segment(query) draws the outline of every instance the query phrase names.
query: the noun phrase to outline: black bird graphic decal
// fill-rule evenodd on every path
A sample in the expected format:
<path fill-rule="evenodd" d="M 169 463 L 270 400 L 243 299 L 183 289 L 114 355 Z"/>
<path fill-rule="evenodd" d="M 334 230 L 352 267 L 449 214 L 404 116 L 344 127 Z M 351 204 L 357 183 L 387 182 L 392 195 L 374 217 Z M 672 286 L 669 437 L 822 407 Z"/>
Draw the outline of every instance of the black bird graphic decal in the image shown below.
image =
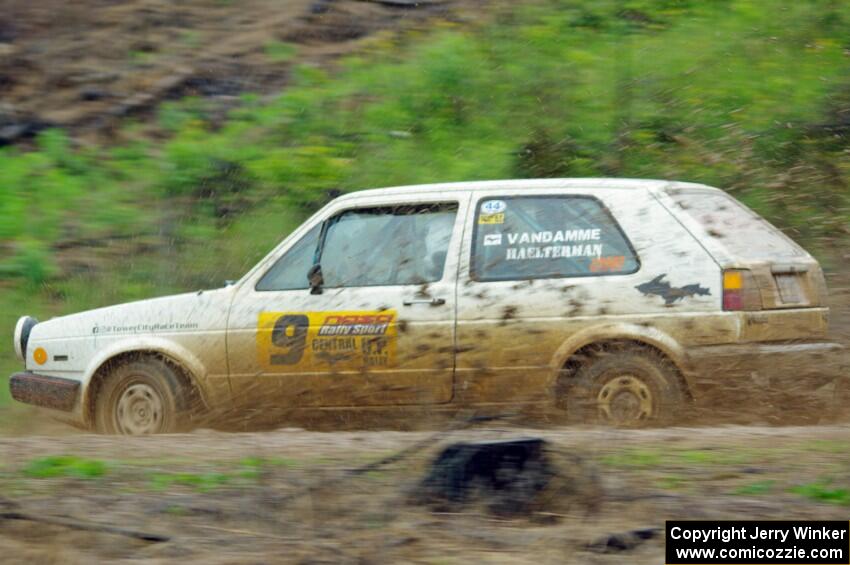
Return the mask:
<path fill-rule="evenodd" d="M 710 295 L 710 290 L 699 285 L 698 283 L 686 285 L 681 287 L 672 287 L 669 282 L 663 280 L 666 274 L 661 274 L 650 281 L 636 286 L 635 288 L 645 295 L 656 295 L 664 299 L 666 305 L 672 305 L 677 301 L 689 296 L 700 295 Z"/>

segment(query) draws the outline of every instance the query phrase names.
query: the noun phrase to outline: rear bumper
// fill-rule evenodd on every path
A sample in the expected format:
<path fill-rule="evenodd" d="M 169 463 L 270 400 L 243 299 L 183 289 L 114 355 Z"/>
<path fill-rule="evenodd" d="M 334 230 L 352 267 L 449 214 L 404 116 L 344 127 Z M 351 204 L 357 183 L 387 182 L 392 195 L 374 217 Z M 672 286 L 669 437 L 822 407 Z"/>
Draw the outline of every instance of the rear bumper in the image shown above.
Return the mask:
<path fill-rule="evenodd" d="M 10 388 L 11 396 L 17 401 L 64 412 L 71 412 L 75 410 L 78 401 L 80 389 L 80 382 L 75 380 L 36 374 L 28 371 L 14 374 L 10 377 Z"/>
<path fill-rule="evenodd" d="M 709 391 L 731 393 L 736 390 L 759 391 L 774 391 L 805 396 L 821 391 L 831 396 L 850 389 L 850 366 L 848 352 L 842 345 L 830 342 L 774 342 L 697 347 L 689 351 L 689 363 L 691 367 L 696 396 Z"/>

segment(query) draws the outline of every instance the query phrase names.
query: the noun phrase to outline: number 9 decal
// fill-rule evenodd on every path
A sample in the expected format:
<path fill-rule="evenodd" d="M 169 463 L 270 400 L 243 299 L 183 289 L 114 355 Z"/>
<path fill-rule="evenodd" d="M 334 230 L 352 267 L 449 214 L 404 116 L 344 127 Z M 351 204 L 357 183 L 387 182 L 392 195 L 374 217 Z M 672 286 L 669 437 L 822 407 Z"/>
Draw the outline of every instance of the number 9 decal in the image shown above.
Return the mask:
<path fill-rule="evenodd" d="M 276 320 L 271 335 L 271 342 L 277 348 L 286 350 L 286 353 L 270 353 L 270 365 L 289 365 L 296 364 L 303 358 L 310 323 L 308 317 L 304 315 L 284 315 Z"/>
<path fill-rule="evenodd" d="M 256 343 L 257 365 L 261 372 L 273 374 L 282 374 L 304 371 L 314 372 L 321 371 L 361 370 L 370 367 L 385 368 L 394 366 L 396 345 L 395 310 L 373 311 L 289 312 L 260 312 L 257 324 Z"/>

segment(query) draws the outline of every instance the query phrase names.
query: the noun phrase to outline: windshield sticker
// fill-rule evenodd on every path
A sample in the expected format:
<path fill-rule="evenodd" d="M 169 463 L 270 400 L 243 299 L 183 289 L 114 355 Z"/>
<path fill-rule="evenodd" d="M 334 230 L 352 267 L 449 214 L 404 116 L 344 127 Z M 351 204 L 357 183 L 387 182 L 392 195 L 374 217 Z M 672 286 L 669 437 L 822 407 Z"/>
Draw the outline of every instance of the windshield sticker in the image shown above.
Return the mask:
<path fill-rule="evenodd" d="M 583 229 L 565 230 L 511 233 L 507 235 L 509 245 L 535 243 L 551 243 L 566 242 L 589 241 L 597 241 L 601 239 L 601 228 Z"/>
<path fill-rule="evenodd" d="M 602 244 L 580 244 L 578 245 L 553 246 L 537 247 L 533 246 L 525 247 L 510 247 L 506 249 L 506 261 L 517 260 L 579 257 L 599 257 L 602 253 Z"/>
<path fill-rule="evenodd" d="M 625 261 L 625 256 L 619 255 L 621 256 L 613 256 L 597 257 L 592 260 L 590 264 L 590 272 L 617 272 L 622 271 Z"/>
<path fill-rule="evenodd" d="M 507 209 L 507 205 L 504 201 L 500 200 L 492 200 L 484 202 L 481 206 L 480 209 L 482 215 L 492 215 L 502 213 Z"/>
<path fill-rule="evenodd" d="M 490 214 L 480 214 L 478 222 L 480 224 L 503 224 L 505 220 L 505 212 Z"/>
<path fill-rule="evenodd" d="M 488 234 L 484 236 L 483 246 L 497 246 L 502 245 L 502 234 Z"/>
<path fill-rule="evenodd" d="M 511 247 L 506 248 L 505 260 L 509 261 L 516 260 L 562 258 L 577 257 L 601 257 L 603 244 L 599 243 L 588 243 L 568 245 L 529 246 L 525 244 L 542 243 L 593 242 L 601 239 L 601 229 L 595 228 L 593 229 L 581 229 L 512 233 L 506 234 L 508 243 Z"/>
<path fill-rule="evenodd" d="M 256 341 L 259 365 L 270 372 L 286 371 L 293 369 L 306 371 L 317 370 L 356 370 L 392 367 L 395 362 L 396 334 L 397 319 L 395 310 L 376 311 L 312 312 L 299 313 L 263 312 L 259 315 Z"/>

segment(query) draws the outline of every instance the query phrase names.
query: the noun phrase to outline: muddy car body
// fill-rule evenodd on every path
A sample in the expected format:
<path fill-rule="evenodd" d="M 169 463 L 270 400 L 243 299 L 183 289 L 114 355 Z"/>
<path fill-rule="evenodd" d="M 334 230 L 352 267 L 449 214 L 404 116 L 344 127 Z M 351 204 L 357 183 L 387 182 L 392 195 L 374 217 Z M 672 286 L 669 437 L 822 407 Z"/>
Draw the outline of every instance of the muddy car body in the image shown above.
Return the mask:
<path fill-rule="evenodd" d="M 187 411 L 288 411 L 293 409 L 524 404 L 554 404 L 579 419 L 599 419 L 625 424 L 665 420 L 708 391 L 748 380 L 772 388 L 777 371 L 803 365 L 839 347 L 827 341 L 826 287 L 818 262 L 779 231 L 719 189 L 694 184 L 664 181 L 576 179 L 568 180 L 500 181 L 391 188 L 350 193 L 331 202 L 295 231 L 239 281 L 225 288 L 114 306 L 40 322 L 24 316 L 18 323 L 14 344 L 27 369 L 10 379 L 14 398 L 48 408 L 74 423 L 108 432 L 143 433 L 176 430 Z M 712 368 L 724 363 L 722 379 Z"/>

